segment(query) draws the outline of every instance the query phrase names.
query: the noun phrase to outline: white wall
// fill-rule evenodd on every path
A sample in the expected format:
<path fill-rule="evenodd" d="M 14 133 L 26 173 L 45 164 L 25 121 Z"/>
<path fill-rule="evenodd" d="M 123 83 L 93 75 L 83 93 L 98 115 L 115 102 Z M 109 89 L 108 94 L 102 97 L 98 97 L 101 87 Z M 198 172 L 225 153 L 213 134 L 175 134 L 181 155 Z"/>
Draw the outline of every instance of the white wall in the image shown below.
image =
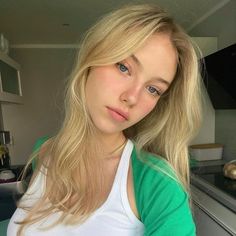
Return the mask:
<path fill-rule="evenodd" d="M 216 142 L 224 144 L 224 149 L 223 156 L 225 160 L 231 160 L 236 159 L 236 110 L 216 110 Z"/>
<path fill-rule="evenodd" d="M 215 111 L 213 107 L 209 97 L 206 91 L 203 91 L 203 115 L 202 124 L 198 134 L 195 138 L 191 143 L 192 144 L 213 143 L 215 142 Z M 217 37 L 192 37 L 192 39 L 197 45 L 200 49 L 202 53 L 202 57 L 204 57 L 217 51 Z"/>
<path fill-rule="evenodd" d="M 24 99 L 24 105 L 8 104 L 2 104 L 2 112 L 4 129 L 10 131 L 14 140 L 14 144 L 9 146 L 12 164 L 24 164 L 30 155 L 35 140 L 40 137 L 46 135 L 52 135 L 56 132 L 60 125 L 62 120 L 63 109 L 64 83 L 71 69 L 75 53 L 75 50 L 71 49 L 36 49 L 23 48 L 11 50 L 11 55 L 21 66 L 21 71 L 22 87 Z"/>
<path fill-rule="evenodd" d="M 192 144 L 214 143 L 215 143 L 215 111 L 213 107 L 209 97 L 207 93 L 205 92 L 204 91 L 203 98 L 204 96 L 203 111 L 203 117 L 201 126 L 198 134 L 191 143 Z"/>

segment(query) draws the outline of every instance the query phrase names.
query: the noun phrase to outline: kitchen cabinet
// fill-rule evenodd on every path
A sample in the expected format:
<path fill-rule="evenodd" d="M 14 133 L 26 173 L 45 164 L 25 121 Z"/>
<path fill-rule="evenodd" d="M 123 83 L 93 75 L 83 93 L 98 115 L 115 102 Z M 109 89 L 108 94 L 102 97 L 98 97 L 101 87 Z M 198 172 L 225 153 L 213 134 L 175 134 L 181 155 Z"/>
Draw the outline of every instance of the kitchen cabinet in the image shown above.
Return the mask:
<path fill-rule="evenodd" d="M 20 65 L 11 58 L 6 54 L 0 52 L 0 102 L 21 103 L 23 103 L 22 90 L 21 86 L 20 71 Z"/>
<path fill-rule="evenodd" d="M 0 183 L 0 221 L 8 219 L 11 217 L 16 209 L 17 202 L 21 197 L 26 190 L 27 188 L 32 175 L 32 170 L 30 167 L 26 173 L 26 177 L 23 180 L 18 178 L 21 176 L 24 167 L 23 165 L 19 165 L 17 166 L 12 166 L 11 169 L 15 175 L 16 177 L 16 181 L 7 183 Z"/>
<path fill-rule="evenodd" d="M 193 185 L 191 185 L 192 198 L 193 202 L 193 213 L 196 224 L 197 232 L 197 236 L 207 236 L 211 235 L 218 236 L 236 236 L 236 226 L 235 224 L 236 214 L 208 195 Z"/>
<path fill-rule="evenodd" d="M 17 206 L 16 207 L 17 201 L 13 196 L 9 197 L 4 197 L 0 196 L 0 210 L 1 208 L 0 215 L 0 221 L 1 221 L 11 218 L 11 217 L 15 211 Z"/>
<path fill-rule="evenodd" d="M 199 206 L 195 205 L 194 206 L 194 216 L 196 224 L 197 232 L 197 236 L 207 236 L 211 235 L 218 236 L 230 236 L 233 234 L 228 233 L 224 228 L 215 221 L 202 209 Z"/>

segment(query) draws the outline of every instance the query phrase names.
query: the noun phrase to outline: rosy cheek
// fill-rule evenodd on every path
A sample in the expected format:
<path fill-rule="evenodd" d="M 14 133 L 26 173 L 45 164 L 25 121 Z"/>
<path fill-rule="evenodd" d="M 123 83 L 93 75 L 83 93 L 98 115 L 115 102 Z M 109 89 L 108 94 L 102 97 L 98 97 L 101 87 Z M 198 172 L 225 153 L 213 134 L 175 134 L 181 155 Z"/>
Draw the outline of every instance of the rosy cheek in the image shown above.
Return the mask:
<path fill-rule="evenodd" d="M 149 102 L 142 103 L 142 109 L 141 107 L 143 116 L 144 117 L 150 113 L 154 108 L 156 104 L 157 103 L 153 101 L 149 101 Z"/>

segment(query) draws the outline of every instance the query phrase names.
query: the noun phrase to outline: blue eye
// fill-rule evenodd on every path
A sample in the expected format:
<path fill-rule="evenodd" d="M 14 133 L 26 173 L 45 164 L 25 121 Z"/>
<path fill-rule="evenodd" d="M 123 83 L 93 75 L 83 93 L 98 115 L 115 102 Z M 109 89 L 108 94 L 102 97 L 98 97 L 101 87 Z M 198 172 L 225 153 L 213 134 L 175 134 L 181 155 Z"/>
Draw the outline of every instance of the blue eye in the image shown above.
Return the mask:
<path fill-rule="evenodd" d="M 154 87 L 152 86 L 148 86 L 148 88 L 147 88 L 150 94 L 154 95 L 155 96 L 161 96 L 161 92 Z"/>
<path fill-rule="evenodd" d="M 122 73 L 129 73 L 129 69 L 123 64 L 121 63 L 117 63 L 117 65 L 119 69 Z"/>

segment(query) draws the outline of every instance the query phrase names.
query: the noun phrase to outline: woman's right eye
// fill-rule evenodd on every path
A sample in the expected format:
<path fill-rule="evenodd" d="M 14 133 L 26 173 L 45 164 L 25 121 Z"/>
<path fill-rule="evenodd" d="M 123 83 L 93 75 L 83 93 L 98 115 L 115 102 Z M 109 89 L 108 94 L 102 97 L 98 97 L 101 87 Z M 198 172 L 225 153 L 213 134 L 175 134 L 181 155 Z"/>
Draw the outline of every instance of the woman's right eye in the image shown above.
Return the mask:
<path fill-rule="evenodd" d="M 119 70 L 123 73 L 131 74 L 130 73 L 128 67 L 127 68 L 124 64 L 120 63 L 118 63 L 116 64 Z"/>

